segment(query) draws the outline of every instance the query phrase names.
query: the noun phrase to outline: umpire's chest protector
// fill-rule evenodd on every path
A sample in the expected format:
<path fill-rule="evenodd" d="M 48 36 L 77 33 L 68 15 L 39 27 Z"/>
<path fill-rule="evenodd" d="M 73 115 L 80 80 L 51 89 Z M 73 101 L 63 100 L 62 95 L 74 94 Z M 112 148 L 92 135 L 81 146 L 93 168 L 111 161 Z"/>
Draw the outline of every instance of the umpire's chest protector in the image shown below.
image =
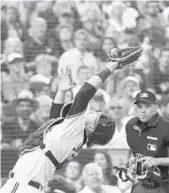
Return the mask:
<path fill-rule="evenodd" d="M 64 118 L 58 117 L 60 118 L 57 118 L 51 119 L 38 128 L 34 133 L 30 135 L 28 139 L 24 142 L 19 152 L 19 156 L 20 156 L 27 152 L 30 152 L 41 146 L 43 143 L 43 141 L 45 133 L 47 133 L 51 128 L 51 126 L 56 125 L 62 122 L 63 122 Z"/>

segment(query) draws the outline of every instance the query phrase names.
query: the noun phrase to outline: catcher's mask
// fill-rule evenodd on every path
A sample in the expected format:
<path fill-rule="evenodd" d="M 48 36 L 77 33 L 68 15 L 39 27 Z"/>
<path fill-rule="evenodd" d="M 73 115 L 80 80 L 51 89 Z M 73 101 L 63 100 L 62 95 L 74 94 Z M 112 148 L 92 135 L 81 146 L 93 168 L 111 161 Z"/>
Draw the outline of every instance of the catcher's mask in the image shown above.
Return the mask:
<path fill-rule="evenodd" d="M 66 116 L 69 112 L 69 111 L 72 105 L 72 102 L 65 104 L 62 109 L 60 113 L 60 117 L 64 117 L 62 118 L 66 117 Z"/>
<path fill-rule="evenodd" d="M 137 156 L 133 159 L 127 162 L 127 164 L 125 164 L 125 167 L 116 167 L 116 169 L 120 171 L 120 170 L 125 172 L 126 176 L 125 180 L 122 176 L 122 172 L 120 173 L 119 174 L 119 175 L 123 182 L 129 180 L 134 182 L 136 178 L 140 181 L 147 179 L 148 180 L 159 181 L 161 178 L 161 172 L 159 168 L 157 167 L 146 167 L 143 160 L 140 159 L 144 157 L 144 155 L 138 154 L 135 155 Z"/>
<path fill-rule="evenodd" d="M 112 138 L 114 134 L 115 130 L 115 122 L 113 118 L 109 115 L 105 113 L 99 113 L 99 115 L 96 121 L 96 125 L 92 134 L 88 136 L 87 145 L 89 147 L 90 147 L 94 144 L 101 145 L 106 145 Z"/>

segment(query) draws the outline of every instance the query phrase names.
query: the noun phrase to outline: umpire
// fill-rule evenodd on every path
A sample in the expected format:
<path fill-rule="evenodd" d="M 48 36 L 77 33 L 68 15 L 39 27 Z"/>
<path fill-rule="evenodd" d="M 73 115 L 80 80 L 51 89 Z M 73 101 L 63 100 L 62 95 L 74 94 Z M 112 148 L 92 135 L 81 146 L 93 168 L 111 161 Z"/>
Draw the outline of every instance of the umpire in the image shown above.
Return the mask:
<path fill-rule="evenodd" d="M 159 115 L 158 110 L 158 106 L 157 102 L 156 97 L 152 92 L 148 91 L 142 91 L 136 95 L 135 106 L 136 117 L 132 118 L 126 125 L 127 142 L 130 147 L 132 152 L 135 157 L 139 155 L 142 157 L 140 161 L 144 167 L 140 167 L 148 171 L 149 168 L 153 168 L 157 167 L 159 170 L 159 174 L 161 173 L 161 175 L 157 174 L 158 178 L 154 178 L 155 173 L 153 173 L 149 176 L 147 175 L 144 179 L 140 180 L 137 184 L 132 187 L 132 193 L 169 193 L 169 177 L 168 173 L 169 165 L 169 158 L 167 153 L 167 149 L 169 145 L 169 122 L 165 120 Z M 137 167 L 137 172 L 140 175 L 141 172 L 139 167 Z"/>

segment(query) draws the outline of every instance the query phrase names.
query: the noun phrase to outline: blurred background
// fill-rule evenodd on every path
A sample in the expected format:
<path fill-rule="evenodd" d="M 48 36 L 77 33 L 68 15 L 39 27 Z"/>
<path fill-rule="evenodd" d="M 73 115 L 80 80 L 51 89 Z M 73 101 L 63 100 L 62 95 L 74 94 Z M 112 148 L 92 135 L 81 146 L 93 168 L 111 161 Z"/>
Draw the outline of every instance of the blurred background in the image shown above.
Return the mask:
<path fill-rule="evenodd" d="M 18 150 L 26 138 L 48 119 L 51 103 L 56 92 L 60 74 L 62 69 L 71 68 L 73 76 L 74 88 L 66 93 L 65 103 L 72 101 L 75 96 L 82 85 L 87 80 L 94 74 L 104 68 L 108 59 L 107 55 L 113 47 L 117 47 L 122 48 L 136 46 L 142 46 L 144 50 L 142 55 L 137 63 L 118 72 L 112 77 L 107 80 L 102 88 L 96 94 L 90 103 L 90 108 L 99 111 L 105 111 L 112 115 L 115 119 L 117 127 L 115 134 L 111 142 L 103 147 L 94 147 L 90 150 L 84 149 L 75 160 L 64 169 L 59 171 L 61 178 L 54 177 L 54 181 L 49 183 L 44 192 L 53 192 L 58 186 L 55 179 L 70 181 L 68 183 L 77 182 L 75 189 L 78 193 L 86 184 L 91 189 L 93 188 L 89 181 L 85 181 L 87 172 L 83 172 L 84 166 L 90 162 L 96 162 L 101 166 L 104 178 L 102 185 L 108 185 L 115 186 L 123 193 L 130 192 L 131 184 L 121 182 L 116 175 L 113 166 L 121 164 L 127 161 L 131 157 L 129 149 L 125 139 L 125 123 L 134 115 L 133 102 L 135 96 L 140 89 L 148 89 L 155 93 L 158 99 L 159 105 L 159 112 L 165 119 L 169 120 L 169 1 L 101 1 L 83 0 L 61 1 L 54 0 L 42 1 L 27 1 L 23 0 L 13 1 L 2 1 L 1 3 L 1 123 L 0 137 L 1 143 L 1 180 L 2 185 L 8 177 L 8 173 L 12 168 L 16 161 L 18 156 Z M 96 167 L 91 164 L 87 168 L 93 167 L 93 171 Z"/>

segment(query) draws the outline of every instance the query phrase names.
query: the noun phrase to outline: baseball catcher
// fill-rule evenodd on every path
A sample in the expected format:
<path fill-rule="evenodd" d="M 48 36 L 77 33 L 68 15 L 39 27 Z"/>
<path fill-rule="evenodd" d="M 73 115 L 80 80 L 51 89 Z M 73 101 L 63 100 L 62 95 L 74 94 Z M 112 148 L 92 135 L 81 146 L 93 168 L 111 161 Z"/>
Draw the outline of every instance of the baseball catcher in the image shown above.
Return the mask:
<path fill-rule="evenodd" d="M 25 141 L 19 153 L 19 158 L 9 175 L 9 179 L 0 191 L 3 193 L 36 193 L 41 192 L 43 188 L 47 183 L 47 182 L 53 178 L 53 173 L 63 167 L 68 161 L 73 159 L 81 150 L 83 145 L 87 143 L 87 147 L 93 146 L 94 144 L 103 145 L 107 144 L 113 137 L 115 130 L 115 123 L 113 117 L 112 117 L 105 113 L 88 110 L 88 104 L 91 99 L 109 76 L 113 74 L 115 70 L 117 70 L 130 63 L 129 60 L 133 62 L 138 59 L 138 55 L 141 55 L 142 48 L 132 48 L 127 53 L 117 57 L 114 57 L 115 50 L 110 53 L 110 60 L 104 70 L 90 78 L 82 87 L 74 99 L 72 103 L 65 105 L 63 103 L 66 91 L 72 88 L 71 74 L 70 72 L 62 73 L 62 77 L 58 87 L 58 89 L 51 108 L 50 116 L 50 120 L 42 126 Z"/>

